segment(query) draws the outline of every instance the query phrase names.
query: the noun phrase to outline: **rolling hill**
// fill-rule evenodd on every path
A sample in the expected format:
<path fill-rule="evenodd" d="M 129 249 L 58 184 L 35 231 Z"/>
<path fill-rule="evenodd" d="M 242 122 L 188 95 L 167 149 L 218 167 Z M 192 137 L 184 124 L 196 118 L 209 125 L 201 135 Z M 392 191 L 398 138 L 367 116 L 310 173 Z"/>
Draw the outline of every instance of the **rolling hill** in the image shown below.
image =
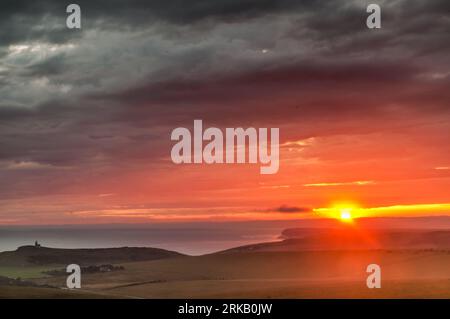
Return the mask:
<path fill-rule="evenodd" d="M 27 266 L 64 265 L 73 263 L 81 265 L 90 265 L 106 263 L 113 264 L 127 262 L 146 261 L 170 258 L 185 256 L 177 252 L 154 248 L 141 248 L 129 247 L 115 248 L 93 249 L 63 249 L 29 246 L 23 246 L 14 251 L 0 253 L 0 266 L 18 266 L 22 267 Z"/>

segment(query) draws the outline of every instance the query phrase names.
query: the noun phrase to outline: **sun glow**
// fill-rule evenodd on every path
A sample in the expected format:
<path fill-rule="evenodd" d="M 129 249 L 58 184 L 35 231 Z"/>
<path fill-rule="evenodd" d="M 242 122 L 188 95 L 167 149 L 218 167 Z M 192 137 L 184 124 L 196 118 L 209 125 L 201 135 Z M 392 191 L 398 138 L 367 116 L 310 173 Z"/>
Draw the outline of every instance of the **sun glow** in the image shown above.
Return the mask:
<path fill-rule="evenodd" d="M 333 203 L 330 207 L 326 208 L 322 208 L 314 209 L 315 212 L 323 216 L 327 216 L 330 218 L 334 218 L 348 223 L 352 222 L 354 218 L 360 217 L 360 212 L 362 209 L 356 203 L 352 202 L 340 202 L 338 203 Z"/>
<path fill-rule="evenodd" d="M 339 219 L 343 222 L 345 222 L 349 223 L 353 221 L 353 218 L 357 217 L 359 209 L 358 205 L 352 202 L 340 202 L 342 203 L 337 203 L 332 206 L 331 211 L 333 217 Z"/>
<path fill-rule="evenodd" d="M 450 211 L 450 203 L 428 204 L 419 204 L 399 205 L 376 207 L 362 207 L 354 202 L 341 202 L 332 204 L 328 207 L 320 208 L 314 208 L 313 211 L 317 216 L 337 219 L 343 222 L 350 222 L 358 218 L 373 217 L 371 218 L 378 217 L 405 216 L 411 217 L 412 216 L 438 216 L 447 215 Z"/>
<path fill-rule="evenodd" d="M 352 216 L 351 213 L 352 209 L 350 208 L 344 208 L 340 210 L 340 219 L 343 221 L 347 222 L 352 220 Z"/>

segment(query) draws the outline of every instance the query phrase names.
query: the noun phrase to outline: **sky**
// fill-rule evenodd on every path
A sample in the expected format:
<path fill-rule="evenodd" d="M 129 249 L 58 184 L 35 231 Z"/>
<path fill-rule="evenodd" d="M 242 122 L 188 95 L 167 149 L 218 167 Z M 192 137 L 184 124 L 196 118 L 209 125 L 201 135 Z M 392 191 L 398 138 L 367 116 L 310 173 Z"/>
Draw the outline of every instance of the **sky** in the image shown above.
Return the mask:
<path fill-rule="evenodd" d="M 78 0 L 82 14 L 82 29 L 66 29 L 66 2 L 53 0 L 2 0 L 0 9 L 0 225 L 67 224 L 294 219 L 335 216 L 335 208 L 350 206 L 358 217 L 450 215 L 450 89 L 450 2 L 443 0 L 417 1 L 413 0 L 377 1 L 382 11 L 382 29 L 367 29 L 366 24 L 366 6 L 374 1 L 215 0 L 165 1 Z M 276 175 L 260 175 L 258 165 L 176 165 L 171 160 L 171 131 L 178 127 L 192 128 L 194 119 L 201 119 L 206 127 L 249 127 L 280 128 L 280 168 Z"/>

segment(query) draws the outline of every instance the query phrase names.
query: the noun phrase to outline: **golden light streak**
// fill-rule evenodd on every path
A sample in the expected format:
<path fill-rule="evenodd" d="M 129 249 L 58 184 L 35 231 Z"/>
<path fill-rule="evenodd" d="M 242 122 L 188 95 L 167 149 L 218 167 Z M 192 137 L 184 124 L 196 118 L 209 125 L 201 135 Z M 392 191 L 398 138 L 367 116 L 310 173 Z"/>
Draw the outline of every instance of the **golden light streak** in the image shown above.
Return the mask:
<path fill-rule="evenodd" d="M 113 218 L 117 220 L 131 221 L 135 220 L 160 221 L 189 221 L 248 220 L 292 220 L 318 218 L 330 218 L 350 222 L 358 218 L 367 217 L 406 217 L 450 215 L 450 203 L 427 204 L 398 205 L 379 207 L 361 207 L 358 203 L 349 201 L 332 203 L 329 207 L 317 208 L 313 209 L 311 213 L 295 213 L 265 212 L 257 211 L 251 207 L 227 207 L 205 208 L 155 208 L 151 209 L 141 208 L 123 208 L 100 210 L 90 210 L 74 211 L 70 212 L 70 216 L 77 216 L 85 219 L 98 219 Z"/>
<path fill-rule="evenodd" d="M 358 207 L 350 203 L 343 203 L 345 204 L 330 205 L 332 207 L 312 209 L 317 216 L 332 218 L 340 218 L 342 209 L 351 209 L 351 218 L 372 217 L 406 217 L 429 216 L 433 216 L 448 215 L 450 212 L 450 203 L 428 204 L 395 205 L 391 206 L 366 208 Z"/>
<path fill-rule="evenodd" d="M 373 181 L 355 181 L 353 182 L 331 182 L 315 183 L 305 184 L 302 186 L 309 187 L 322 187 L 339 186 L 343 186 L 360 185 L 358 186 L 371 185 L 376 183 Z"/>

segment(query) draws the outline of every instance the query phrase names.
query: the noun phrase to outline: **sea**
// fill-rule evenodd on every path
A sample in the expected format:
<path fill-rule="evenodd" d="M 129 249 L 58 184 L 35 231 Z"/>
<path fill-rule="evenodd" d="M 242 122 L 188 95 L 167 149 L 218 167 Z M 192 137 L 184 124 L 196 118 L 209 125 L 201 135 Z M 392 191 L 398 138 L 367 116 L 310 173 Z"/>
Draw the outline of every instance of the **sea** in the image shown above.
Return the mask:
<path fill-rule="evenodd" d="M 287 225 L 269 225 L 262 223 L 236 223 L 202 224 L 185 224 L 135 225 L 91 225 L 83 226 L 79 225 L 69 226 L 0 226 L 0 251 L 11 251 L 25 245 L 33 245 L 36 241 L 42 246 L 56 248 L 102 248 L 125 247 L 152 247 L 170 250 L 190 255 L 202 255 L 250 244 L 280 240 L 280 234 Z"/>

